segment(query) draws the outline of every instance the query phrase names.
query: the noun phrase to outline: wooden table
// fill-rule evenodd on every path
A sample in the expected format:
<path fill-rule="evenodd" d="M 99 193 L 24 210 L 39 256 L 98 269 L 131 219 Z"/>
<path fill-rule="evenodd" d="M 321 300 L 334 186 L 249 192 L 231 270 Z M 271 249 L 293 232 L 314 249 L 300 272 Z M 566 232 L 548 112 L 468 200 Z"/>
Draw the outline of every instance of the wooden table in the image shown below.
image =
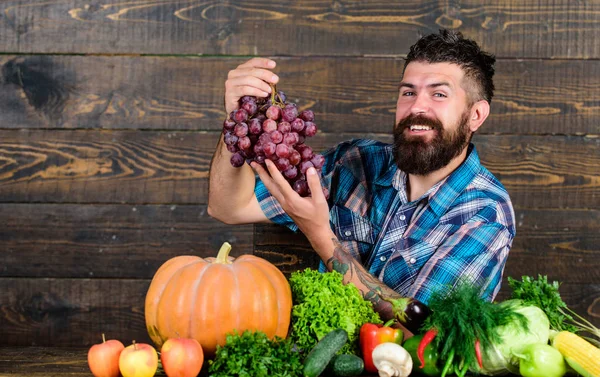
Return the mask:
<path fill-rule="evenodd" d="M 87 354 L 88 348 L 62 348 L 40 347 L 0 347 L 0 376 L 25 376 L 35 377 L 39 376 L 50 377 L 63 377 L 67 376 L 72 377 L 88 377 L 92 376 L 87 363 Z"/>
<path fill-rule="evenodd" d="M 87 356 L 88 348 L 19 347 L 0 347 L 0 377 L 13 377 L 17 376 L 30 377 L 93 377 L 88 367 L 87 360 Z M 155 376 L 166 376 L 163 371 L 159 369 Z"/>
<path fill-rule="evenodd" d="M 27 377 L 93 377 L 87 362 L 87 353 L 90 348 L 32 347 L 0 347 L 0 377 L 14 377 L 18 376 Z M 160 367 L 155 376 L 159 377 L 166 376 Z"/>

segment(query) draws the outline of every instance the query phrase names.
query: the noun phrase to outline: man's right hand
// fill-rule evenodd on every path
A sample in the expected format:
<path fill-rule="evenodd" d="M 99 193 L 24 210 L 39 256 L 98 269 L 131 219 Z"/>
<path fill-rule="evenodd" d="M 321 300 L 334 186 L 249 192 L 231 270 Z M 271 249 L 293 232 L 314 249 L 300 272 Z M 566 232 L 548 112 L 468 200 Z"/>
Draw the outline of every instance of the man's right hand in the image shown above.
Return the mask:
<path fill-rule="evenodd" d="M 267 97 L 271 92 L 270 84 L 276 84 L 280 78 L 270 70 L 276 67 L 276 62 L 266 58 L 253 58 L 234 69 L 229 71 L 227 79 L 225 83 L 225 106 L 226 114 L 230 114 L 231 112 L 239 107 L 238 102 L 240 98 L 246 95 L 260 97 Z"/>

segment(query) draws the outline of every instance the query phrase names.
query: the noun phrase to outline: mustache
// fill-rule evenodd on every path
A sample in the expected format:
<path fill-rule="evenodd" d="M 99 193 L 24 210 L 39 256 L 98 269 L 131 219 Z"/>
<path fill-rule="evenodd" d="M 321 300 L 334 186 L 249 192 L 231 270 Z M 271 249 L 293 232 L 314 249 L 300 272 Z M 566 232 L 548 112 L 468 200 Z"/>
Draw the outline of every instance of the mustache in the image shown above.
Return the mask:
<path fill-rule="evenodd" d="M 441 130 L 443 127 L 442 123 L 438 119 L 434 119 L 428 118 L 423 115 L 415 115 L 411 114 L 398 122 L 397 127 L 398 130 L 401 131 L 414 125 L 421 125 L 428 126 L 435 130 Z"/>

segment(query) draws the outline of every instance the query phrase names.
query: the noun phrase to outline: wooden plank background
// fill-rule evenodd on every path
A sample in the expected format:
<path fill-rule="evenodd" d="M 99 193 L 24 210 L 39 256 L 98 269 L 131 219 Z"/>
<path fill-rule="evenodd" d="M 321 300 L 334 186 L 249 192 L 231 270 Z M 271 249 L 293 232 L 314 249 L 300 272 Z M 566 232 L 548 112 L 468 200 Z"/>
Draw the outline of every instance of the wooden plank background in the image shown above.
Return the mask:
<path fill-rule="evenodd" d="M 517 234 L 504 276 L 545 274 L 564 283 L 560 289 L 568 305 L 600 327 L 600 44 L 596 26 L 600 21 L 600 2 L 478 1 L 293 1 L 123 2 L 36 0 L 26 2 L 11 0 L 0 3 L 0 220 L 0 324 L 0 346 L 86 346 L 97 342 L 102 332 L 123 340 L 149 341 L 144 325 L 143 306 L 146 290 L 157 267 L 170 258 L 184 253 L 211 257 L 225 240 L 233 244 L 235 256 L 250 252 L 268 259 L 287 273 L 319 263 L 303 236 L 275 226 L 228 226 L 211 219 L 206 212 L 208 168 L 223 120 L 223 86 L 227 71 L 254 55 L 277 59 L 280 88 L 302 108 L 313 108 L 321 130 L 309 143 L 319 152 L 349 138 L 364 137 L 390 141 L 399 78 L 407 49 L 418 37 L 443 27 L 456 28 L 497 56 L 496 92 L 491 115 L 474 139 L 484 164 L 501 179 L 511 195 L 517 216 Z M 499 298 L 508 297 L 506 283 Z"/>

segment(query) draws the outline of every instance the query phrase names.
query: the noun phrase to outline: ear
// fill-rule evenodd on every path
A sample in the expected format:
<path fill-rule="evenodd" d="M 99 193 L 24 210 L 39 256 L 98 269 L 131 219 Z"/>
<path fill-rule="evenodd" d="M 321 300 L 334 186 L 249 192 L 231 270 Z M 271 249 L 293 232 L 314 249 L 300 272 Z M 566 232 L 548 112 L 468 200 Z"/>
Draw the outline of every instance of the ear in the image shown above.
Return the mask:
<path fill-rule="evenodd" d="M 469 127 L 472 132 L 476 132 L 483 123 L 487 118 L 490 111 L 490 107 L 489 103 L 485 100 L 480 100 L 473 105 L 470 111 L 469 122 Z"/>

